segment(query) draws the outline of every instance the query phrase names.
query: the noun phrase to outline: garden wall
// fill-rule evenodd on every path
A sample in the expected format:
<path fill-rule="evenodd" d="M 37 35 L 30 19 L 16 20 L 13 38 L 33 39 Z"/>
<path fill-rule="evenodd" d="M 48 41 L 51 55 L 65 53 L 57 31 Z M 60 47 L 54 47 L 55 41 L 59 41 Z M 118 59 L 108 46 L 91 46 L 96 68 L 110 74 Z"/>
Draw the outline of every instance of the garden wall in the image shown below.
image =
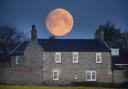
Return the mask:
<path fill-rule="evenodd" d="M 0 68 L 0 81 L 1 83 L 14 84 L 18 84 L 33 85 L 37 85 L 42 83 L 43 77 L 42 70 L 39 68 L 32 68 L 34 69 L 30 68 Z"/>

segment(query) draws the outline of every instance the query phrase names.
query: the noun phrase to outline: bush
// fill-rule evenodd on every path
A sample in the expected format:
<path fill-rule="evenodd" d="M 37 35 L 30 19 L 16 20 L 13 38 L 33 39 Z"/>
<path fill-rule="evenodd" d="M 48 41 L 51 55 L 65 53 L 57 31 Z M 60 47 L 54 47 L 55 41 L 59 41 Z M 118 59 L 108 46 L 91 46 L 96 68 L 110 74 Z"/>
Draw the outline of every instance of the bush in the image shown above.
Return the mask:
<path fill-rule="evenodd" d="M 111 88 L 128 88 L 128 82 L 120 83 L 121 84 L 113 83 L 106 83 L 92 82 L 72 82 L 71 85 L 74 86 L 80 86 L 93 87 L 98 87 Z"/>
<path fill-rule="evenodd" d="M 128 88 L 128 82 L 124 82 L 120 84 L 120 87 L 124 88 Z"/>

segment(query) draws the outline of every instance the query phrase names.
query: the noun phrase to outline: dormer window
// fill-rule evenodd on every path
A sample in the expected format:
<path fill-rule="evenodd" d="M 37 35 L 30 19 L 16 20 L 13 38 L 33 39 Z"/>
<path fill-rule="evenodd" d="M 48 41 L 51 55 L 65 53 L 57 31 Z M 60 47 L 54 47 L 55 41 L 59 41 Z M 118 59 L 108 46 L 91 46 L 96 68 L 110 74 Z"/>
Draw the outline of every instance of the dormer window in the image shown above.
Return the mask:
<path fill-rule="evenodd" d="M 61 63 L 61 52 L 56 52 L 55 55 L 55 63 Z"/>
<path fill-rule="evenodd" d="M 115 48 L 112 48 L 111 51 L 111 55 L 114 56 L 118 56 L 119 54 L 119 49 Z"/>

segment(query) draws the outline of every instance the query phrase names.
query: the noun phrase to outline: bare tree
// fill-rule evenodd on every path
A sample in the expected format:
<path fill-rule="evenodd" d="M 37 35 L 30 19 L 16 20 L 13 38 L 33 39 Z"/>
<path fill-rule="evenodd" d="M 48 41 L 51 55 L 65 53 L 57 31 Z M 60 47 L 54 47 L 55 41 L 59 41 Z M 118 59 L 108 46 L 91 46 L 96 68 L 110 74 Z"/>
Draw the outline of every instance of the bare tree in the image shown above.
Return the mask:
<path fill-rule="evenodd" d="M 118 42 L 121 37 L 121 35 L 120 28 L 118 28 L 111 22 L 109 21 L 104 24 L 100 25 L 98 29 L 96 30 L 95 34 L 95 38 L 97 38 L 97 35 L 100 34 L 100 30 L 103 30 L 104 32 L 104 41 L 106 41 L 109 46 L 111 46 L 117 42 L 117 40 Z"/>
<path fill-rule="evenodd" d="M 128 32 L 122 32 L 124 33 L 120 32 L 120 29 L 116 27 L 113 23 L 108 21 L 107 23 L 100 25 L 98 29 L 96 30 L 95 35 L 95 39 L 97 35 L 100 34 L 100 30 L 104 30 L 104 42 L 105 40 L 110 47 L 115 47 L 120 48 L 120 55 L 125 59 L 127 59 L 128 57 Z"/>
<path fill-rule="evenodd" d="M 5 26 L 1 25 L 0 28 L 0 43 L 2 43 L 6 44 L 4 43 L 8 44 L 12 43 L 17 44 L 25 40 L 26 39 L 26 35 L 21 31 L 20 31 L 15 27 L 17 26 L 9 25 L 3 25 Z"/>
<path fill-rule="evenodd" d="M 119 28 L 116 28 L 114 24 L 110 22 L 105 23 L 107 24 L 100 25 L 98 29 L 96 30 L 95 34 L 95 38 L 97 38 L 97 37 L 100 33 L 101 30 L 105 31 L 104 32 L 104 41 L 106 41 L 109 46 L 112 47 L 114 46 L 120 48 L 120 55 L 122 58 L 122 60 L 128 61 L 128 32 L 125 32 L 121 33 Z M 128 79 L 128 66 L 125 66 L 124 69 L 125 69 L 124 74 L 127 79 Z"/>
<path fill-rule="evenodd" d="M 25 34 L 21 31 L 16 28 L 16 26 L 12 25 L 0 25 L 0 61 L 2 59 L 6 59 L 7 55 L 9 54 L 12 49 L 13 49 L 18 45 L 24 41 L 28 39 L 27 38 Z M 6 54 L 3 58 L 2 55 L 4 54 Z"/>

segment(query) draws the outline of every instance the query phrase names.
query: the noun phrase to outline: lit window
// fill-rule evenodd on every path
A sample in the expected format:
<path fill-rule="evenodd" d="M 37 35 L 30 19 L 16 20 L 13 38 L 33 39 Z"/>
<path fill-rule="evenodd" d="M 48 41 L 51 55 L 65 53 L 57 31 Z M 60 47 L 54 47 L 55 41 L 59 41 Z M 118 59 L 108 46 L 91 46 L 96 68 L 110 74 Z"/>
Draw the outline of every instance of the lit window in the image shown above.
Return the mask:
<path fill-rule="evenodd" d="M 55 63 L 61 63 L 61 52 L 56 52 L 55 55 Z"/>
<path fill-rule="evenodd" d="M 94 70 L 90 70 L 86 71 L 86 81 L 96 81 L 96 71 Z"/>
<path fill-rule="evenodd" d="M 58 69 L 54 69 L 53 72 L 53 80 L 59 80 L 59 70 Z"/>
<path fill-rule="evenodd" d="M 73 63 L 78 63 L 78 52 L 73 52 Z"/>
<path fill-rule="evenodd" d="M 19 56 L 16 56 L 16 64 L 19 64 Z"/>
<path fill-rule="evenodd" d="M 111 54 L 114 56 L 118 56 L 119 54 L 119 49 L 116 49 L 112 48 L 111 50 Z"/>
<path fill-rule="evenodd" d="M 96 53 L 96 63 L 102 63 L 102 53 Z"/>

